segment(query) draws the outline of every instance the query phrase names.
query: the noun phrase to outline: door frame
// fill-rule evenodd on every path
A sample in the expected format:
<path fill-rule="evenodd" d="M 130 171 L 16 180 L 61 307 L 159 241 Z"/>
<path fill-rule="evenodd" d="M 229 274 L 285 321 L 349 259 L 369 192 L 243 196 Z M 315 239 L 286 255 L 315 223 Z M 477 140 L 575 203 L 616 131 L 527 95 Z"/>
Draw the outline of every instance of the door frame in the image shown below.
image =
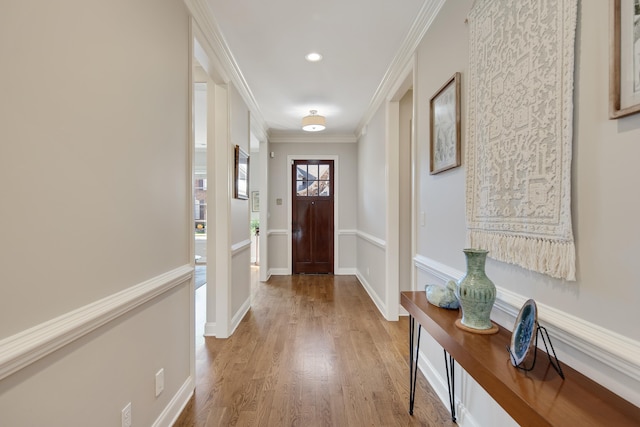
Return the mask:
<path fill-rule="evenodd" d="M 207 273 L 206 319 L 204 327 L 204 335 L 226 338 L 233 332 L 231 308 L 231 285 L 232 281 L 230 229 L 231 219 L 230 215 L 231 193 L 230 179 L 232 167 L 229 161 L 231 154 L 229 119 L 230 114 L 228 77 L 222 73 L 206 33 L 202 31 L 196 20 L 191 18 L 191 69 L 197 64 L 203 68 L 207 76 L 207 176 L 209 181 L 207 197 L 208 201 L 207 208 Z M 195 136 L 190 140 L 193 146 Z M 193 252 L 190 259 L 194 259 Z"/>
<path fill-rule="evenodd" d="M 287 242 L 287 271 L 290 276 L 293 270 L 292 265 L 292 200 L 291 189 L 293 184 L 292 179 L 291 167 L 294 160 L 333 160 L 334 164 L 334 210 L 333 214 L 334 218 L 334 266 L 333 264 L 334 275 L 338 274 L 339 254 L 338 234 L 339 226 L 339 221 L 338 217 L 339 207 L 339 155 L 306 154 L 308 155 L 287 155 L 287 162 L 288 169 L 287 174 Z"/>
<path fill-rule="evenodd" d="M 417 194 L 415 168 L 416 156 L 416 139 L 415 135 L 417 99 L 415 95 L 416 81 L 415 82 L 416 55 L 414 54 L 389 92 L 391 96 L 386 101 L 385 107 L 386 149 L 387 157 L 386 164 L 388 171 L 386 182 L 387 191 L 386 200 L 387 217 L 386 228 L 387 244 L 385 256 L 386 260 L 385 295 L 386 310 L 385 319 L 393 321 L 398 320 L 400 313 L 404 315 L 408 314 L 400 304 L 400 277 L 399 273 L 400 265 L 400 218 L 398 209 L 409 209 L 411 213 L 410 252 L 412 261 L 411 276 L 411 289 L 418 290 L 416 266 L 415 262 L 417 243 L 416 206 Z M 406 164 L 400 164 L 400 102 L 408 90 L 413 90 L 414 94 L 412 102 L 412 117 L 410 133 L 410 153 L 411 161 L 409 206 L 400 206 L 399 192 L 393 189 L 400 189 L 400 168 L 406 168 Z"/>

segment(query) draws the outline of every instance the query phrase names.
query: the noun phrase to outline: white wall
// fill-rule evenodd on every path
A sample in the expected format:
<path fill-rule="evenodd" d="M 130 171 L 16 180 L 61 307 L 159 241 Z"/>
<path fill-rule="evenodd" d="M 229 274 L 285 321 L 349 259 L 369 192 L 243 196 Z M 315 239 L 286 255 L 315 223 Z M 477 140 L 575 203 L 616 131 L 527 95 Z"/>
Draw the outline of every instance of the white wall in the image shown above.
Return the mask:
<path fill-rule="evenodd" d="M 357 195 L 358 209 L 357 271 L 358 278 L 366 289 L 382 313 L 386 313 L 385 294 L 386 260 L 386 210 L 387 190 L 386 186 L 385 129 L 385 114 L 383 106 L 376 112 L 368 126 L 366 132 L 358 141 L 358 191 Z"/>
<path fill-rule="evenodd" d="M 261 157 L 259 148 L 255 149 L 252 146 L 250 154 L 250 193 L 249 191 L 250 198 L 249 202 L 250 216 L 250 221 L 260 221 L 260 215 L 259 211 L 253 211 L 254 208 L 252 204 L 253 194 L 257 191 L 260 195 L 261 180 L 262 172 L 260 168 Z M 251 263 L 259 262 L 259 240 L 255 235 L 251 235 Z M 259 143 L 255 144 L 259 146 Z"/>
<path fill-rule="evenodd" d="M 45 425 L 118 425 L 124 404 L 131 401 L 135 425 L 151 425 L 171 404 L 171 400 L 190 386 L 191 303 L 189 128 L 189 20 L 182 0 L 102 1 L 69 1 L 10 2 L 3 4 L 0 19 L 0 57 L 3 65 L 0 81 L 0 164 L 0 350 L 0 425 L 22 426 Z M 162 367 L 165 371 L 165 391 L 156 399 L 154 391 L 154 373 Z M 16 371 L 9 367 L 14 361 L 23 368 Z"/>
<path fill-rule="evenodd" d="M 260 168 L 260 153 L 259 148 L 250 152 L 250 199 L 249 203 L 250 215 L 250 219 L 254 219 L 259 220 L 259 211 L 252 211 L 251 197 L 251 193 L 255 191 L 259 191 L 262 183 L 260 182 L 261 178 L 262 172 Z"/>
<path fill-rule="evenodd" d="M 492 314 L 492 319 L 511 330 L 517 312 L 526 299 L 533 298 L 538 303 L 540 323 L 548 328 L 561 361 L 579 370 L 635 404 L 640 406 L 640 334 L 633 316 L 640 299 L 640 274 L 635 266 L 635 257 L 640 251 L 639 199 L 635 196 L 633 184 L 640 181 L 634 160 L 640 155 L 640 114 L 615 121 L 608 120 L 609 2 L 580 2 L 576 55 L 572 205 L 577 254 L 577 282 L 567 282 L 489 259 L 486 271 L 498 287 L 498 300 Z M 414 161 L 416 193 L 414 213 L 416 222 L 415 282 L 412 289 L 423 290 L 425 284 L 461 278 L 466 267 L 462 250 L 466 245 L 465 195 L 466 165 L 437 175 L 429 175 L 429 99 L 456 72 L 462 72 L 462 125 L 466 125 L 468 56 L 468 30 L 465 20 L 473 2 L 447 1 L 416 50 L 414 94 L 416 148 Z M 384 175 L 388 161 L 384 158 L 385 106 L 376 113 L 358 144 L 358 275 L 381 311 L 386 289 L 380 278 L 384 277 L 385 213 Z M 456 386 L 460 425 L 512 425 L 513 421 L 468 375 L 459 375 Z M 441 351 L 433 339 L 423 334 L 423 358 L 420 365 L 445 402 L 447 398 L 446 380 Z M 464 160 L 466 140 L 463 132 L 462 155 Z"/>
<path fill-rule="evenodd" d="M 355 232 L 357 220 L 357 207 L 356 202 L 358 159 L 357 161 L 356 145 L 352 143 L 320 143 L 270 143 L 270 150 L 274 153 L 274 157 L 268 159 L 269 187 L 269 198 L 260 202 L 267 203 L 269 212 L 268 237 L 269 263 L 268 267 L 273 274 L 289 274 L 288 269 L 290 262 L 288 258 L 288 247 L 290 237 L 288 233 L 288 203 L 290 195 L 290 189 L 287 184 L 288 176 L 291 172 L 291 165 L 287 164 L 287 156 L 291 155 L 300 156 L 337 156 L 338 162 L 337 174 L 335 179 L 338 186 L 337 191 L 338 200 L 333 200 L 338 209 L 335 225 L 338 235 L 338 247 L 336 255 L 337 269 L 336 274 L 352 274 L 355 266 L 354 246 L 355 242 Z M 283 204 L 277 205 L 277 199 L 281 199 Z M 266 234 L 261 233 L 261 238 Z"/>
<path fill-rule="evenodd" d="M 541 324 L 548 327 L 561 361 L 574 367 L 640 406 L 640 333 L 634 315 L 640 299 L 640 274 L 635 265 L 640 249 L 640 200 L 635 194 L 634 183 L 640 182 L 636 159 L 640 156 L 640 115 L 613 121 L 608 119 L 609 2 L 580 2 L 576 55 L 572 206 L 577 255 L 577 282 L 567 282 L 492 260 L 487 261 L 487 273 L 499 288 L 498 302 L 491 317 L 511 330 L 515 316 L 524 299 L 533 298 L 538 304 Z M 462 250 L 465 246 L 465 166 L 433 176 L 429 175 L 429 128 L 428 99 L 456 72 L 462 72 L 462 124 L 466 123 L 466 99 L 468 64 L 468 31 L 465 20 L 473 2 L 449 2 L 445 4 L 417 50 L 416 108 L 417 159 L 416 168 L 418 198 L 416 213 L 425 212 L 426 225 L 417 229 L 417 289 L 422 289 L 426 283 L 443 283 L 447 277 L 458 278 L 466 268 Z M 494 416 L 505 417 L 484 393 L 470 378 L 463 376 L 459 396 L 463 408 L 478 425 L 495 425 Z M 445 376 L 441 350 L 426 355 L 436 382 Z M 434 343 L 426 342 L 423 348 L 431 347 Z M 463 159 L 466 142 L 463 135 Z"/>
<path fill-rule="evenodd" d="M 399 105 L 399 120 L 400 124 L 399 129 L 400 133 L 399 142 L 399 186 L 398 190 L 399 198 L 399 287 L 401 291 L 412 290 L 412 284 L 411 274 L 412 268 L 412 252 L 413 254 L 412 241 L 412 185 L 411 130 L 413 118 L 413 93 L 410 89 L 401 99 Z"/>
<path fill-rule="evenodd" d="M 232 281 L 230 285 L 231 299 L 231 313 L 235 320 L 232 324 L 236 325 L 249 308 L 250 304 L 250 255 L 250 200 L 233 198 L 231 202 L 231 221 L 232 273 Z M 230 91 L 231 144 L 240 146 L 246 153 L 250 153 L 249 140 L 249 111 L 238 91 L 233 85 L 229 85 Z"/>

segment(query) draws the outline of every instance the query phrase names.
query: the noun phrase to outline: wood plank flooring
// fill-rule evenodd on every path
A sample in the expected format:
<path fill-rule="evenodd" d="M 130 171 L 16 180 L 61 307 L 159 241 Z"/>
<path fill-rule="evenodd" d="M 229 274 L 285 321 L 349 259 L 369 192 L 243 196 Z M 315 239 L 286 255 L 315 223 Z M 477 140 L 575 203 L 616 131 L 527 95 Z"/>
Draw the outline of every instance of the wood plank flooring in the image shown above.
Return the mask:
<path fill-rule="evenodd" d="M 197 339 L 196 358 L 196 392 L 174 425 L 178 427 L 197 426 L 453 426 L 449 413 L 420 373 L 417 388 L 414 415 L 408 415 L 409 383 L 408 360 L 408 321 L 406 317 L 397 322 L 389 322 L 384 319 L 358 281 L 354 276 L 311 275 L 289 276 L 275 276 L 263 284 L 252 273 L 252 308 L 229 339 L 203 338 Z"/>

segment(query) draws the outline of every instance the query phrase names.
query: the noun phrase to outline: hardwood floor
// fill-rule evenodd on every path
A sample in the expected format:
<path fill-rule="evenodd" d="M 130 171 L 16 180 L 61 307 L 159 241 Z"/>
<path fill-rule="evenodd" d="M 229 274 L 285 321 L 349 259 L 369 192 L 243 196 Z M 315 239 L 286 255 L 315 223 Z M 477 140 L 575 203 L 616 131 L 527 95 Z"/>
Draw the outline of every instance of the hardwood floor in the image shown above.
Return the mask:
<path fill-rule="evenodd" d="M 446 409 L 421 374 L 417 386 L 414 416 L 408 414 L 409 381 L 408 362 L 408 321 L 406 317 L 397 322 L 387 322 L 381 315 L 355 276 L 310 275 L 294 276 L 274 276 L 266 283 L 258 282 L 255 272 L 252 276 L 252 308 L 229 339 L 202 338 L 196 339 L 196 392 L 174 426 L 305 426 L 454 426 Z"/>

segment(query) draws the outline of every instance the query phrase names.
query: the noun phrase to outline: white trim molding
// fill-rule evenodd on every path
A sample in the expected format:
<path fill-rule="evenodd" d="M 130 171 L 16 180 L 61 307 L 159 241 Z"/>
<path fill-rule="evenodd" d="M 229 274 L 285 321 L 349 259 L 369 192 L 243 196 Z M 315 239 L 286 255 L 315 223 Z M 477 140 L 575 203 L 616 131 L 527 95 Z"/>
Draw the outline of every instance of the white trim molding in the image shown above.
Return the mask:
<path fill-rule="evenodd" d="M 552 337 L 567 346 L 635 380 L 640 382 L 640 342 L 633 340 L 621 335 L 542 303 L 536 302 L 538 310 L 538 321 L 548 329 Z M 506 316 L 513 322 L 523 304 L 529 298 L 497 286 L 497 296 L 494 309 L 499 315 Z M 414 264 L 416 268 L 433 275 L 444 281 L 461 279 L 465 273 L 447 266 L 432 259 L 417 254 L 414 259 Z"/>
<path fill-rule="evenodd" d="M 284 229 L 269 229 L 271 230 L 267 230 L 267 236 L 278 235 L 288 236 L 289 234 L 288 230 Z"/>
<path fill-rule="evenodd" d="M 152 427 L 169 427 L 173 426 L 194 393 L 195 385 L 195 381 L 193 377 L 189 376 L 153 424 Z"/>
<path fill-rule="evenodd" d="M 357 238 L 357 229 L 341 229 L 337 231 L 338 238 L 346 238 L 355 241 Z M 353 267 L 341 267 L 336 270 L 336 275 L 357 275 L 357 268 Z M 339 241 L 339 245 L 342 247 L 343 243 Z M 341 250 L 344 251 L 344 249 Z"/>
<path fill-rule="evenodd" d="M 357 236 L 358 231 L 355 229 L 340 229 L 342 230 L 338 230 L 338 235 L 341 236 Z"/>
<path fill-rule="evenodd" d="M 208 337 L 216 337 L 217 335 L 217 326 L 216 322 L 206 322 L 204 326 L 204 329 L 203 336 Z"/>
<path fill-rule="evenodd" d="M 251 113 L 252 131 L 258 130 L 259 136 L 266 137 L 268 133 L 266 123 L 258 106 L 258 104 L 249 86 L 221 32 L 219 27 L 208 5 L 206 0 L 184 0 L 185 3 L 191 14 L 193 19 L 202 30 L 201 35 L 208 45 L 210 53 L 212 53 L 216 62 L 216 70 L 224 75 L 221 76 L 225 83 L 232 82 L 245 102 Z"/>
<path fill-rule="evenodd" d="M 233 316 L 231 322 L 231 336 L 235 331 L 240 323 L 251 307 L 251 300 L 252 299 L 248 298 Z"/>
<path fill-rule="evenodd" d="M 385 315 L 386 311 L 386 307 L 384 302 L 379 298 L 371 286 L 366 280 L 363 274 L 356 270 L 356 277 L 370 297 L 378 309 L 381 315 L 386 318 Z"/>
<path fill-rule="evenodd" d="M 578 350 L 590 356 L 604 364 L 640 382 L 640 342 L 630 339 L 615 332 L 611 331 L 549 306 L 536 302 L 538 317 L 553 337 Z M 516 317 L 520 308 L 528 298 L 499 287 L 496 307 Z"/>
<path fill-rule="evenodd" d="M 236 243 L 231 246 L 231 255 L 232 257 L 246 250 L 250 249 L 251 245 L 251 241 L 250 239 L 246 239 L 246 240 Z"/>
<path fill-rule="evenodd" d="M 326 144 L 328 143 L 343 144 L 357 143 L 357 137 L 353 134 L 346 134 L 342 135 L 338 134 L 332 135 L 294 135 L 283 133 L 278 133 L 278 131 L 271 131 L 269 138 L 269 143 L 308 143 L 315 144 L 319 143 Z"/>
<path fill-rule="evenodd" d="M 464 277 L 465 273 L 434 260 L 417 254 L 414 258 L 415 267 L 421 270 L 431 274 L 444 281 L 453 280 L 457 281 Z"/>
<path fill-rule="evenodd" d="M 184 265 L 175 269 L 106 297 L 6 338 L 0 341 L 0 381 L 10 375 L 95 330 L 160 295 L 192 279 L 193 275 L 193 265 Z"/>
<path fill-rule="evenodd" d="M 360 230 L 358 230 L 356 234 L 357 236 L 358 237 L 384 250 L 386 249 L 386 241 L 382 239 L 378 238 Z"/>
<path fill-rule="evenodd" d="M 412 61 L 414 53 L 426 32 L 435 19 L 445 0 L 426 0 L 413 23 L 410 30 L 385 74 L 356 130 L 356 135 L 360 136 L 366 133 L 366 128 L 371 119 L 385 100 L 394 85 L 402 76 L 408 62 Z"/>

